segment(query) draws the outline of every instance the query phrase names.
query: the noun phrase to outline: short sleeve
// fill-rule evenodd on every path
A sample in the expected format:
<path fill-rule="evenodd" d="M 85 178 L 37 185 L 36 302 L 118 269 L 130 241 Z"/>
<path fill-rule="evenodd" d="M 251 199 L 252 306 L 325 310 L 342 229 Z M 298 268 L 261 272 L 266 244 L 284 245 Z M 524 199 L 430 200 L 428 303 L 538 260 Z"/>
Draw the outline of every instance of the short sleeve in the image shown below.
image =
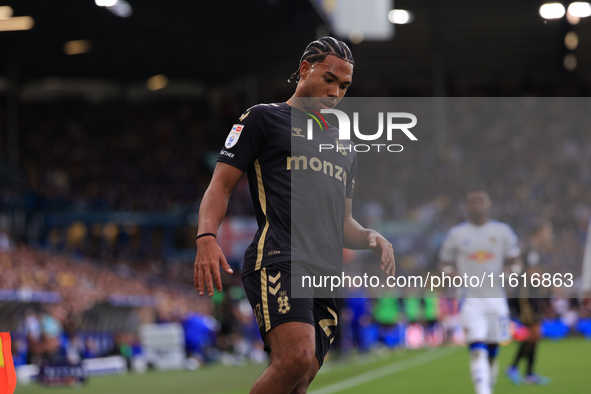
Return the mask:
<path fill-rule="evenodd" d="M 353 198 L 355 182 L 355 178 L 357 170 L 357 155 L 355 155 L 352 163 L 349 176 L 347 177 L 346 192 L 346 198 Z"/>
<path fill-rule="evenodd" d="M 439 259 L 443 262 L 448 263 L 455 263 L 458 254 L 458 250 L 456 242 L 456 237 L 455 233 L 452 228 L 446 235 L 443 241 L 440 251 L 439 255 Z"/>
<path fill-rule="evenodd" d="M 265 112 L 262 106 L 254 106 L 249 109 L 237 119 L 236 123 L 232 127 L 226 139 L 217 161 L 229 164 L 245 172 L 254 162 L 259 157 L 263 150 L 266 142 L 266 131 L 264 117 Z"/>
<path fill-rule="evenodd" d="M 521 253 L 518 242 L 518 238 L 514 231 L 508 226 L 506 226 L 504 245 L 504 250 L 503 252 L 506 259 L 512 258 L 519 257 Z"/>

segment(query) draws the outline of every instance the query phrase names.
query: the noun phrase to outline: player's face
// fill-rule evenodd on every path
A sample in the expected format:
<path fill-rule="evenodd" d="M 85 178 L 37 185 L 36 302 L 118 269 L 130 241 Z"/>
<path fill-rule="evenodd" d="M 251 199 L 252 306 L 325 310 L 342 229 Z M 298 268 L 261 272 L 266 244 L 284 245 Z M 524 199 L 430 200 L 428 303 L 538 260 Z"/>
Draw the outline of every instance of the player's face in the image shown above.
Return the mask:
<path fill-rule="evenodd" d="M 307 98 L 305 105 L 316 110 L 334 108 L 344 96 L 348 88 L 352 82 L 353 66 L 352 64 L 335 56 L 328 55 L 323 62 L 317 63 L 311 65 L 307 62 L 302 62 L 301 75 L 301 79 L 298 85 L 298 97 Z"/>
<path fill-rule="evenodd" d="M 487 193 L 483 191 L 475 191 L 468 193 L 466 201 L 466 207 L 467 213 L 471 222 L 476 223 L 481 223 L 485 222 L 489 212 L 491 205 L 490 199 Z"/>

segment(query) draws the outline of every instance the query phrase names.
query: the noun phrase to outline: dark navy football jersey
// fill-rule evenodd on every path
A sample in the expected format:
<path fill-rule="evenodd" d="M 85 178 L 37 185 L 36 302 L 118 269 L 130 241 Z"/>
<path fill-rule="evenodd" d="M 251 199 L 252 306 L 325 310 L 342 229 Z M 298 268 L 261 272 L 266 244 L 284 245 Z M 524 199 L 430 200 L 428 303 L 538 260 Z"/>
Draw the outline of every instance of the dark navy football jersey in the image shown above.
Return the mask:
<path fill-rule="evenodd" d="M 284 103 L 256 105 L 245 112 L 232 128 L 217 161 L 229 164 L 247 173 L 250 191 L 258 225 L 258 230 L 253 241 L 246 250 L 243 269 L 243 276 L 275 263 L 293 261 L 302 261 L 318 267 L 341 270 L 342 260 L 344 214 L 346 198 L 352 198 L 357 161 L 352 141 L 338 139 L 338 129 L 327 123 L 322 128 L 314 121 L 314 137 L 311 141 L 306 138 L 307 120 L 312 118 L 305 113 Z M 318 149 L 321 143 L 325 147 L 332 145 L 335 149 Z"/>

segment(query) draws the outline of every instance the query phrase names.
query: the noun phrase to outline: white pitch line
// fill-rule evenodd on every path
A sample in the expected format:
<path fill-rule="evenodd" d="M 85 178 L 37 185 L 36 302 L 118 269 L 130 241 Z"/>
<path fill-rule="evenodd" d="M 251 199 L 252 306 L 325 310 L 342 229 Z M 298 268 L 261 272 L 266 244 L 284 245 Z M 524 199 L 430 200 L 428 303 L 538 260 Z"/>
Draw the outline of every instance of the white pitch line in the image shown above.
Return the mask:
<path fill-rule="evenodd" d="M 339 392 L 389 375 L 400 372 L 404 370 L 423 365 L 450 355 L 462 349 L 459 347 L 445 349 L 440 351 L 430 351 L 408 359 L 398 361 L 375 370 L 364 373 L 340 382 L 310 392 L 307 394 L 330 394 Z"/>

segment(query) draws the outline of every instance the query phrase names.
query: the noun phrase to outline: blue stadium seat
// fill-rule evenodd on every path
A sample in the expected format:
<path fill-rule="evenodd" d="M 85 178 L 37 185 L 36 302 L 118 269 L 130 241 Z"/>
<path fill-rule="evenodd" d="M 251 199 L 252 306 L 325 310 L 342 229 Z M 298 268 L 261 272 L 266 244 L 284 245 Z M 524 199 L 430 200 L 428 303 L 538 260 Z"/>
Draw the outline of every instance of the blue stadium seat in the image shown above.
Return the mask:
<path fill-rule="evenodd" d="M 578 331 L 583 335 L 584 335 L 586 339 L 591 340 L 591 318 L 584 318 L 580 319 L 579 320 L 576 326 L 577 331 Z"/>
<path fill-rule="evenodd" d="M 556 340 L 564 338 L 568 334 L 569 330 L 568 326 L 567 326 L 562 322 L 557 319 L 555 320 L 544 320 L 541 325 L 541 332 L 543 336 L 551 339 Z"/>

